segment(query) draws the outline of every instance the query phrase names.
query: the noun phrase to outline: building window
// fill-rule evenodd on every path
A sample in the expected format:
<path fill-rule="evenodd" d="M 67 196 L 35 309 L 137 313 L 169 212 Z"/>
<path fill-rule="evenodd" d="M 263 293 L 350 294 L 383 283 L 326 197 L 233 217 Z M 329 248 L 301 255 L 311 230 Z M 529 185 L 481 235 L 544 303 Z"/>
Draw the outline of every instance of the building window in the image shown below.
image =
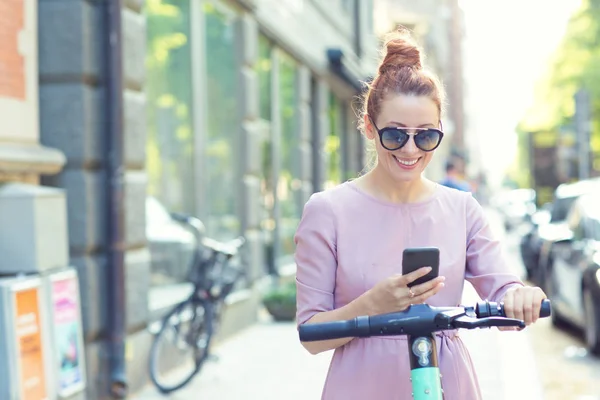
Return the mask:
<path fill-rule="evenodd" d="M 207 234 L 217 239 L 226 240 L 241 233 L 241 229 L 237 202 L 240 197 L 241 165 L 240 160 L 242 152 L 240 137 L 240 123 L 238 101 L 238 72 L 239 68 L 236 56 L 235 33 L 235 23 L 238 15 L 231 9 L 218 2 L 206 2 L 203 6 L 205 17 L 206 82 L 205 97 L 207 113 L 206 130 L 203 147 L 201 175 L 203 180 L 202 189 L 203 193 L 202 216 L 207 229 Z"/>
<path fill-rule="evenodd" d="M 273 43 L 265 36 L 260 34 L 258 45 L 258 60 L 256 66 L 256 70 L 259 88 L 259 127 L 261 135 L 261 169 L 260 173 L 261 211 L 260 224 L 264 246 L 264 256 L 268 274 L 276 274 L 276 267 L 275 252 L 277 219 L 275 213 L 275 180 L 274 152 L 272 134 L 272 120 L 273 98 L 272 94 L 273 86 Z"/>
<path fill-rule="evenodd" d="M 146 72 L 147 116 L 147 149 L 148 197 L 146 204 L 146 234 L 151 255 L 151 287 L 165 287 L 185 281 L 195 244 L 195 238 L 170 218 L 169 211 L 194 212 L 195 206 L 194 179 L 194 144 L 193 135 L 191 73 L 190 4 L 188 0 L 155 0 L 146 2 L 147 34 Z"/>
<path fill-rule="evenodd" d="M 273 44 L 267 37 L 261 34 L 259 35 L 258 48 L 258 61 L 256 66 L 256 70 L 259 84 L 259 99 L 260 103 L 259 108 L 259 117 L 264 120 L 271 121 L 272 105 L 272 62 Z"/>
<path fill-rule="evenodd" d="M 326 180 L 324 184 L 324 188 L 330 188 L 340 183 L 345 176 L 343 164 L 342 152 L 343 152 L 342 142 L 344 139 L 344 127 L 342 102 L 330 91 L 328 102 L 329 130 L 325 138 L 324 145 L 324 151 L 326 155 Z"/>
<path fill-rule="evenodd" d="M 190 212 L 194 211 L 194 192 L 188 189 L 194 185 L 193 168 L 194 147 L 192 121 L 191 59 L 190 20 L 189 0 L 154 0 L 147 3 L 146 7 L 148 48 L 146 57 L 147 129 L 147 150 L 148 194 L 156 198 L 170 210 Z"/>
<path fill-rule="evenodd" d="M 295 245 L 293 239 L 302 211 L 301 189 L 302 185 L 299 174 L 298 129 L 298 121 L 296 112 L 298 101 L 297 87 L 298 73 L 298 66 L 294 59 L 282 51 L 278 51 L 279 77 L 278 87 L 280 116 L 280 157 L 281 163 L 278 176 L 277 191 L 277 198 L 279 202 L 280 217 L 278 230 L 279 234 L 279 247 L 278 256 L 279 265 L 284 265 L 292 262 L 292 257 L 295 250 Z"/>

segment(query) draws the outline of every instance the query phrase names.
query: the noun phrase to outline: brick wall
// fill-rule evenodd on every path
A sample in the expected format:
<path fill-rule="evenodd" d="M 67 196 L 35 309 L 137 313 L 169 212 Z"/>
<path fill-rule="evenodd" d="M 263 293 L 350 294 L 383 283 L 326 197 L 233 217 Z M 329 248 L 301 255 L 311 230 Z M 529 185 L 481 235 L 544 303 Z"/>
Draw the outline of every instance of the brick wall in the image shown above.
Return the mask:
<path fill-rule="evenodd" d="M 0 37 L 3 39 L 0 42 L 0 96 L 15 98 L 21 100 L 25 100 L 25 66 L 24 57 L 20 54 L 18 36 L 24 27 L 24 16 L 25 6 L 23 0 L 12 0 L 10 1 L 0 2 Z"/>

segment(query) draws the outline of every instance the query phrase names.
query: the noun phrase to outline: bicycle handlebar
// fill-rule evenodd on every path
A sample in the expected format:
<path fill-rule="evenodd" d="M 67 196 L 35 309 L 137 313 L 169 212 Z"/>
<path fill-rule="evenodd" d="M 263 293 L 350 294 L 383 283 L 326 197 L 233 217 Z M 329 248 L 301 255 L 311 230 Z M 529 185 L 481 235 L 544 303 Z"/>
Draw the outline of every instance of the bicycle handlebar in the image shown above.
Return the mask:
<path fill-rule="evenodd" d="M 172 219 L 178 222 L 187 226 L 195 231 L 198 236 L 202 236 L 206 233 L 206 228 L 200 219 L 190 215 L 175 212 L 171 212 L 170 215 Z"/>
<path fill-rule="evenodd" d="M 236 238 L 228 242 L 221 242 L 204 236 L 206 231 L 205 226 L 199 218 L 189 215 L 181 213 L 171 212 L 170 215 L 172 219 L 187 226 L 195 231 L 202 245 L 207 248 L 215 252 L 221 253 L 231 257 L 236 255 L 241 247 L 245 244 L 246 239 L 242 236 Z"/>
<path fill-rule="evenodd" d="M 458 328 L 471 329 L 496 326 L 501 327 L 515 326 L 525 328 L 524 322 L 517 319 L 506 318 L 504 311 L 504 304 L 485 301 L 481 301 L 474 307 L 461 306 L 457 307 L 435 307 L 425 304 L 410 305 L 405 311 L 369 316 L 360 316 L 350 320 L 319 323 L 307 323 L 300 326 L 299 331 L 300 340 L 304 342 L 354 337 L 386 336 L 395 335 L 427 335 L 438 331 L 460 329 Z M 551 305 L 549 299 L 544 299 L 541 304 L 540 317 L 544 318 L 551 315 Z"/>

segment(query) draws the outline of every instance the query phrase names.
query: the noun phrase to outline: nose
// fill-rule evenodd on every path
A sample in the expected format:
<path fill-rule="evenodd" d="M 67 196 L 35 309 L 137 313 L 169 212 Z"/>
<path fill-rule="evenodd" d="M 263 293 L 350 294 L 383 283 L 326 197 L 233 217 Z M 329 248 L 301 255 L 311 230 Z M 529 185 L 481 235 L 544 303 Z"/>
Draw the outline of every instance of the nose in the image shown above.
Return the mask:
<path fill-rule="evenodd" d="M 408 154 L 414 154 L 419 152 L 419 150 L 414 140 L 414 135 L 410 135 L 409 139 L 405 145 L 401 148 L 402 152 Z"/>

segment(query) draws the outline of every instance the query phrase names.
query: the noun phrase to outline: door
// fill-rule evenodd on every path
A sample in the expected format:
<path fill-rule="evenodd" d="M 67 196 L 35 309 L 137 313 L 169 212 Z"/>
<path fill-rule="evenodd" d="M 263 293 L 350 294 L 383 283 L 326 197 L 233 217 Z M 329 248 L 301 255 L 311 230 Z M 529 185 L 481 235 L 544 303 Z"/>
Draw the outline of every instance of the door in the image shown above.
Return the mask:
<path fill-rule="evenodd" d="M 582 272 L 587 267 L 587 256 L 586 251 L 589 239 L 586 235 L 586 219 L 582 216 L 580 208 L 576 205 L 572 210 L 568 218 L 568 223 L 573 236 L 570 241 L 558 244 L 555 253 L 554 274 L 556 294 L 573 315 L 580 315 L 582 310 L 581 290 Z"/>

